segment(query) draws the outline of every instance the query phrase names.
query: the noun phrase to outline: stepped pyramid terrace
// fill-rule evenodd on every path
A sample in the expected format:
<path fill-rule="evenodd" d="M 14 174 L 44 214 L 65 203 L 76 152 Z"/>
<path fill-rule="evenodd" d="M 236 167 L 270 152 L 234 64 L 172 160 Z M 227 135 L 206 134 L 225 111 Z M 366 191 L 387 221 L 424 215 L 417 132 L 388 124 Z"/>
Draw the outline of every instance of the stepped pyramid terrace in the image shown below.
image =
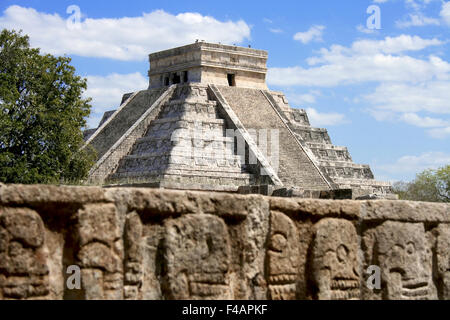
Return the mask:
<path fill-rule="evenodd" d="M 344 190 L 351 191 L 350 197 L 357 198 L 370 195 L 389 196 L 391 191 L 390 183 L 376 181 L 369 166 L 354 163 L 347 148 L 333 145 L 326 129 L 312 127 L 305 110 L 292 108 L 283 93 L 272 91 L 267 87 L 266 80 L 268 52 L 262 50 L 202 42 L 198 42 L 185 46 L 150 54 L 149 89 L 124 95 L 120 106 L 117 110 L 105 113 L 99 127 L 85 132 L 86 145 L 92 145 L 98 152 L 98 160 L 90 172 L 87 183 L 106 186 L 138 186 L 174 189 L 204 190 L 291 196 L 310 196 L 314 194 L 331 194 Z"/>

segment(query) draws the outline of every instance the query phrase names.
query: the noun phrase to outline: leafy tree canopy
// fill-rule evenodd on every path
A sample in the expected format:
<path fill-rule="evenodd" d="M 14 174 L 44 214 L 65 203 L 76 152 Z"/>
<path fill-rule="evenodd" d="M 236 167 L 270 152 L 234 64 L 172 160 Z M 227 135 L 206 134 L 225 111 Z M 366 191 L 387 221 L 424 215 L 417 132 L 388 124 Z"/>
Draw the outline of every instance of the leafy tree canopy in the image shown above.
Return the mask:
<path fill-rule="evenodd" d="M 393 187 L 394 191 L 399 195 L 400 199 L 405 200 L 427 201 L 432 202 L 450 202 L 450 164 L 436 170 L 429 169 L 417 174 L 416 179 L 410 183 L 400 182 L 394 183 Z"/>
<path fill-rule="evenodd" d="M 79 151 L 84 142 L 81 129 L 86 126 L 86 118 L 90 113 L 90 99 L 82 99 L 82 93 L 87 88 L 86 80 L 76 75 L 74 67 L 70 65 L 71 59 L 67 57 L 55 57 L 49 54 L 41 55 L 39 49 L 30 48 L 29 38 L 17 32 L 4 29 L 0 34 L 0 182 L 9 183 L 76 183 L 85 177 L 95 158 L 92 148 Z"/>

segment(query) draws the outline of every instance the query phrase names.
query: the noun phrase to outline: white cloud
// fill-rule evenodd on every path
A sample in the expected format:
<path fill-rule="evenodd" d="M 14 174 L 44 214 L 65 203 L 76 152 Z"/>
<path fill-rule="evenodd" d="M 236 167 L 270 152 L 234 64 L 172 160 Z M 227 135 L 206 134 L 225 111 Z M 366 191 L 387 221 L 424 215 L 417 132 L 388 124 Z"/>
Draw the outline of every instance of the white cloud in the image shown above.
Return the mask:
<path fill-rule="evenodd" d="M 317 42 L 322 40 L 323 31 L 324 31 L 326 27 L 322 25 L 316 25 L 311 27 L 308 31 L 304 32 L 299 32 L 294 35 L 294 40 L 297 40 L 305 44 L 309 43 L 309 42 L 313 41 Z"/>
<path fill-rule="evenodd" d="M 377 121 L 401 121 L 420 128 L 430 128 L 426 132 L 430 137 L 438 139 L 444 139 L 450 136 L 450 118 L 444 116 L 450 114 L 450 82 L 441 82 L 432 81 L 415 85 L 403 83 L 396 84 L 386 83 L 379 85 L 374 92 L 364 97 L 373 107 L 369 112 Z M 421 116 L 416 113 L 439 114 L 439 118 L 427 116 Z"/>
<path fill-rule="evenodd" d="M 284 86 L 290 88 L 298 86 L 315 87 L 334 87 L 352 84 L 376 84 L 375 88 L 371 93 L 356 97 L 360 104 L 364 106 L 374 118 L 380 121 L 400 121 L 419 127 L 428 129 L 427 134 L 434 138 L 444 138 L 448 136 L 445 128 L 449 127 L 450 118 L 442 116 L 450 114 L 450 63 L 434 55 L 430 55 L 426 58 L 416 58 L 406 53 L 420 51 L 431 47 L 440 46 L 445 43 L 438 39 L 424 39 L 417 36 L 401 35 L 397 37 L 387 37 L 382 40 L 369 40 L 365 39 L 356 41 L 349 47 L 338 45 L 333 45 L 329 48 L 323 48 L 314 56 L 307 59 L 308 67 L 296 66 L 284 68 L 270 68 L 268 74 L 268 81 L 270 85 Z M 436 118 L 435 114 L 442 115 Z"/>
<path fill-rule="evenodd" d="M 418 173 L 424 170 L 429 169 L 436 169 L 443 166 L 450 164 L 450 154 L 442 152 L 427 152 L 419 155 L 409 155 L 403 156 L 398 159 L 393 163 L 389 164 L 371 165 L 378 170 L 387 173 L 391 175 L 403 175 L 408 174 L 413 177 Z"/>
<path fill-rule="evenodd" d="M 0 28 L 21 29 L 30 36 L 32 46 L 41 48 L 44 52 L 58 55 L 71 54 L 89 57 L 99 57 L 123 60 L 146 60 L 149 53 L 194 42 L 197 39 L 213 42 L 232 43 L 238 43 L 250 38 L 250 27 L 243 21 L 220 21 L 212 17 L 190 12 L 173 15 L 162 10 L 157 10 L 138 17 L 133 17 L 94 19 L 88 18 L 82 21 L 79 28 L 68 28 L 65 18 L 55 14 L 39 12 L 32 8 L 26 8 L 14 5 L 7 8 L 0 18 Z"/>
<path fill-rule="evenodd" d="M 444 22 L 450 26 L 450 1 L 448 2 L 443 2 L 442 9 L 440 13 L 440 15 Z"/>
<path fill-rule="evenodd" d="M 405 2 L 406 6 L 411 8 L 416 11 L 419 11 L 427 7 L 431 2 L 435 1 L 437 0 L 405 0 Z"/>
<path fill-rule="evenodd" d="M 319 55 L 307 59 L 309 69 L 298 66 L 282 68 L 270 68 L 268 74 L 268 83 L 272 85 L 285 86 L 315 86 L 326 87 L 357 83 L 376 82 L 417 82 L 433 80 L 450 80 L 450 63 L 436 56 L 430 56 L 427 60 L 415 58 L 402 53 L 409 51 L 419 51 L 431 46 L 438 46 L 444 43 L 437 39 L 423 39 L 417 36 L 401 35 L 395 38 L 387 37 L 383 40 L 363 40 L 355 41 L 350 48 L 338 45 L 332 45 L 329 49 L 323 48 L 319 51 Z"/>
<path fill-rule="evenodd" d="M 439 127 L 450 126 L 450 122 L 442 119 L 427 117 L 421 117 L 418 115 L 414 113 L 406 113 L 400 116 L 400 118 L 405 122 L 418 127 L 427 128 L 432 128 Z"/>
<path fill-rule="evenodd" d="M 373 34 L 379 32 L 375 29 L 369 29 L 361 24 L 356 27 L 356 29 L 360 32 L 367 34 Z"/>
<path fill-rule="evenodd" d="M 439 114 L 450 114 L 450 81 L 431 81 L 418 84 L 396 83 L 384 83 L 378 86 L 374 92 L 364 97 L 366 101 L 377 109 L 402 113 L 414 113 L 423 111 L 425 112 Z"/>
<path fill-rule="evenodd" d="M 400 28 L 416 27 L 420 27 L 432 25 L 438 26 L 446 23 L 450 25 L 450 3 L 442 0 L 405 0 L 406 7 L 409 12 L 403 20 L 396 21 L 396 26 Z M 438 1 L 442 3 L 442 8 L 440 12 L 440 16 L 433 17 L 429 17 L 424 13 L 430 3 Z M 387 0 L 383 2 L 387 2 Z"/>
<path fill-rule="evenodd" d="M 424 39 L 418 36 L 405 35 L 401 35 L 396 37 L 387 37 L 383 40 L 361 40 L 357 41 L 352 44 L 352 50 L 356 53 L 373 53 L 396 54 L 402 53 L 408 51 L 419 51 L 431 46 L 438 46 L 443 44 L 443 42 L 436 38 L 430 39 Z"/>
<path fill-rule="evenodd" d="M 296 91 L 286 90 L 286 95 L 289 101 L 292 105 L 295 105 L 301 107 L 305 105 L 306 104 L 312 104 L 316 103 L 316 97 L 320 95 L 321 93 L 320 91 L 316 90 L 310 90 L 306 93 L 300 93 Z"/>
<path fill-rule="evenodd" d="M 396 22 L 397 26 L 401 28 L 404 27 L 416 26 L 437 25 L 444 25 L 446 24 L 450 26 L 450 1 L 438 0 L 405 0 L 405 2 L 409 8 L 413 10 L 413 12 L 409 14 L 409 20 Z M 423 12 L 429 3 L 439 1 L 443 4 L 438 17 L 434 18 L 430 17 L 426 17 Z"/>
<path fill-rule="evenodd" d="M 137 72 L 136 73 L 126 74 L 118 74 L 114 73 L 106 76 L 88 76 L 88 88 L 84 94 L 84 97 L 92 97 L 92 102 L 91 103 L 93 107 L 91 111 L 91 116 L 88 122 L 89 127 L 97 127 L 98 123 L 103 115 L 104 112 L 111 110 L 117 109 L 120 104 L 123 94 L 145 89 L 148 87 L 148 79 L 141 74 Z"/>
<path fill-rule="evenodd" d="M 448 137 L 450 137 L 450 126 L 442 128 L 436 128 L 429 130 L 428 129 L 428 134 L 432 137 L 438 139 L 444 139 Z"/>
<path fill-rule="evenodd" d="M 406 6 L 414 10 L 420 10 L 424 8 L 429 4 L 434 1 L 439 1 L 437 0 L 404 0 Z M 392 2 L 396 0 L 373 0 L 374 3 L 381 3 Z"/>
<path fill-rule="evenodd" d="M 282 33 L 283 31 L 282 29 L 278 28 L 269 28 L 269 31 L 272 33 L 279 34 L 277 33 Z"/>
<path fill-rule="evenodd" d="M 348 122 L 345 117 L 345 115 L 337 113 L 319 113 L 316 109 L 312 108 L 308 108 L 306 109 L 308 116 L 308 117 L 312 126 L 317 127 L 331 126 L 343 124 Z"/>
<path fill-rule="evenodd" d="M 425 15 L 419 14 L 409 14 L 408 19 L 406 20 L 397 21 L 396 23 L 397 27 L 401 28 L 416 27 L 420 27 L 430 25 L 440 25 L 440 23 L 439 19 L 423 16 Z"/>
<path fill-rule="evenodd" d="M 450 63 L 444 61 L 438 57 L 432 56 L 427 60 L 418 59 L 407 56 L 396 56 L 379 54 L 371 55 L 366 54 L 364 55 L 353 55 L 349 56 L 341 55 L 337 55 L 333 57 L 327 57 L 325 58 L 335 60 L 320 66 L 309 68 L 304 68 L 300 66 L 281 68 L 271 68 L 268 72 L 268 83 L 272 85 L 283 86 L 308 86 L 331 87 L 340 85 L 373 82 L 414 82 L 427 81 L 435 79 L 442 80 L 449 80 Z"/>
<path fill-rule="evenodd" d="M 394 121 L 398 120 L 397 117 L 398 117 L 396 113 L 388 110 L 378 109 L 373 108 L 371 109 L 367 109 L 367 112 L 374 118 L 378 121 Z"/>

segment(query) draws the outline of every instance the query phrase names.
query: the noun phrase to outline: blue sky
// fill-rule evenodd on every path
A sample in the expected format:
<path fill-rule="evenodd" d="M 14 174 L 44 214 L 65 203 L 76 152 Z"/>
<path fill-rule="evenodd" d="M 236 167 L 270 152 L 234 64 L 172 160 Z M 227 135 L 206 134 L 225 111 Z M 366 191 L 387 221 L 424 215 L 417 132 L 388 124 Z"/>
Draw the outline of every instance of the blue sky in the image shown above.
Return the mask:
<path fill-rule="evenodd" d="M 245 1 L 94 1 L 17 1 L 1 0 L 0 5 L 0 28 L 21 29 L 30 36 L 31 44 L 49 53 L 70 56 L 79 74 L 88 78 L 89 88 L 85 95 L 92 97 L 93 113 L 88 122 L 91 127 L 96 126 L 104 111 L 117 108 L 123 93 L 144 89 L 147 85 L 148 53 L 190 43 L 198 39 L 253 47 L 267 50 L 269 54 L 267 83 L 271 89 L 285 92 L 292 106 L 307 109 L 313 125 L 327 128 L 334 144 L 347 146 L 355 162 L 370 164 L 378 180 L 410 180 L 421 170 L 450 164 L 450 0 L 385 0 Z M 368 29 L 367 21 L 373 14 L 366 11 L 371 4 L 379 7 L 381 29 Z M 82 15 L 78 21 L 74 10 L 66 11 L 72 5 L 79 7 Z"/>

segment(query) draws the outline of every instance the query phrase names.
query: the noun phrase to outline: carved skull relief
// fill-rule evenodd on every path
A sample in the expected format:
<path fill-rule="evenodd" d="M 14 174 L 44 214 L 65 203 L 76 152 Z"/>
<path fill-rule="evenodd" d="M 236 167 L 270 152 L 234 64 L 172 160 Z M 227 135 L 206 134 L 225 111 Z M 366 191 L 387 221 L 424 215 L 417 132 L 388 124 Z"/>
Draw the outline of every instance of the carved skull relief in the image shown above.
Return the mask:
<path fill-rule="evenodd" d="M 104 299 L 111 300 L 123 298 L 123 261 L 122 261 L 123 249 L 120 237 L 121 234 L 117 215 L 115 205 L 111 204 L 89 204 L 79 211 L 78 217 L 79 221 L 79 233 L 80 249 L 78 253 L 79 262 L 82 269 L 82 275 L 81 279 L 85 294 L 85 299 L 89 300 Z"/>
<path fill-rule="evenodd" d="M 315 235 L 312 252 L 312 264 L 315 284 L 318 290 L 318 298 L 322 300 L 360 299 L 360 286 L 357 254 L 358 246 L 358 242 L 356 230 L 354 226 L 351 222 L 340 219 L 327 218 L 323 219 L 314 226 L 315 231 Z"/>
<path fill-rule="evenodd" d="M 49 270 L 47 264 L 47 256 L 44 249 L 45 232 L 44 225 L 40 217 L 35 211 L 24 208 L 8 208 L 0 210 L 0 298 L 26 299 L 27 298 L 43 298 L 49 294 L 49 282 L 48 278 Z"/>
<path fill-rule="evenodd" d="M 231 299 L 228 275 L 230 260 L 230 245 L 226 226 L 223 220 L 215 216 L 203 214 L 183 216 L 174 220 L 165 221 L 164 262 L 166 270 L 166 293 L 170 299 Z"/>
<path fill-rule="evenodd" d="M 126 253 L 125 257 L 126 257 L 124 265 L 125 269 L 124 281 L 125 285 L 124 290 L 125 299 L 138 299 L 138 291 L 143 282 L 143 247 L 141 242 L 142 240 L 143 227 L 139 216 L 136 212 L 132 212 L 127 217 L 125 227 L 125 232 L 124 236 Z"/>
<path fill-rule="evenodd" d="M 269 240 L 267 254 L 269 291 L 270 295 L 269 298 L 273 300 L 292 300 L 296 298 L 296 281 L 299 263 L 299 258 L 298 245 L 299 241 L 296 227 L 289 217 L 279 212 L 271 212 Z"/>
<path fill-rule="evenodd" d="M 437 246 L 436 250 L 438 270 L 439 277 L 441 278 L 442 284 L 442 299 L 450 300 L 450 224 L 441 224 L 438 228 Z"/>
<path fill-rule="evenodd" d="M 385 293 L 383 298 L 398 300 L 403 299 L 436 299 L 436 291 L 432 282 L 431 250 L 427 244 L 425 230 L 423 224 L 419 223 L 407 223 L 388 221 L 377 227 L 375 252 L 382 274 L 382 282 L 385 289 Z"/>

